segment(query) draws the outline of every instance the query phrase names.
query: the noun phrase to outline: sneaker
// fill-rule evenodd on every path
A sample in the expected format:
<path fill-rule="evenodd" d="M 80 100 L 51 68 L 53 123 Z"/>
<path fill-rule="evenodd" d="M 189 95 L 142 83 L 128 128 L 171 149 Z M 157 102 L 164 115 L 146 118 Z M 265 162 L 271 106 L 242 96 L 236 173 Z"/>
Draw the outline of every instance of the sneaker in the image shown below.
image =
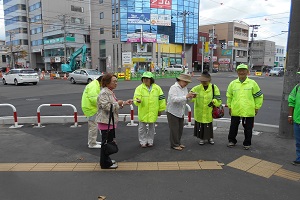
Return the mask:
<path fill-rule="evenodd" d="M 143 148 L 146 148 L 148 146 L 145 144 L 141 144 L 139 145 Z"/>
<path fill-rule="evenodd" d="M 250 146 L 244 146 L 244 150 L 249 150 L 250 148 Z"/>
<path fill-rule="evenodd" d="M 96 144 L 101 145 L 103 143 L 101 142 L 96 141 Z"/>
<path fill-rule="evenodd" d="M 227 145 L 227 147 L 231 147 L 230 148 L 235 146 L 235 143 L 231 142 L 230 141 Z"/>
<path fill-rule="evenodd" d="M 101 148 L 101 145 L 97 144 L 96 145 L 92 145 L 94 146 L 90 145 L 88 147 L 93 149 L 96 148 L 98 149 Z"/>
<path fill-rule="evenodd" d="M 118 168 L 118 165 L 116 164 L 111 165 L 108 169 L 114 169 Z"/>
<path fill-rule="evenodd" d="M 214 145 L 215 142 L 214 142 L 213 138 L 210 138 L 209 141 L 210 144 L 213 145 Z"/>
<path fill-rule="evenodd" d="M 115 160 L 111 160 L 112 162 L 112 164 L 116 164 L 116 161 Z"/>
<path fill-rule="evenodd" d="M 204 145 L 205 143 L 203 142 L 205 141 L 200 139 L 199 144 L 200 145 Z"/>
<path fill-rule="evenodd" d="M 296 166 L 300 165 L 300 161 L 293 161 L 290 163 Z"/>

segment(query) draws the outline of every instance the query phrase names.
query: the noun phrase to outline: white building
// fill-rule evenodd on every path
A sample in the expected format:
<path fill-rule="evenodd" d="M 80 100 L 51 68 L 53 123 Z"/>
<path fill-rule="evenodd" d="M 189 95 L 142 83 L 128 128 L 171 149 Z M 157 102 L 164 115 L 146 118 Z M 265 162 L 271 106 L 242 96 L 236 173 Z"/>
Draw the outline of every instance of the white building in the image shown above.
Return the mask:
<path fill-rule="evenodd" d="M 275 59 L 274 66 L 280 67 L 284 67 L 285 59 L 285 47 L 283 46 L 276 45 Z"/>

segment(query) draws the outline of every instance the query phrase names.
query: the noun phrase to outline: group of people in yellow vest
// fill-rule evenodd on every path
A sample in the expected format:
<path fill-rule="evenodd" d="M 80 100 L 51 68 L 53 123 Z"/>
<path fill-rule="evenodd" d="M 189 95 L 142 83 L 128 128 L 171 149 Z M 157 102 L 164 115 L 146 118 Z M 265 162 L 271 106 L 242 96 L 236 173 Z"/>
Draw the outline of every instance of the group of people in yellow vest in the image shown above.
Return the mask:
<path fill-rule="evenodd" d="M 211 83 L 211 77 L 209 73 L 205 71 L 197 79 L 201 82 L 188 92 L 187 85 L 193 81 L 189 74 L 182 73 L 176 78 L 176 82 L 170 87 L 167 100 L 160 86 L 155 83 L 154 77 L 151 72 L 144 72 L 141 79 L 142 82 L 134 91 L 133 99 L 129 99 L 125 101 L 117 99 L 113 91 L 117 86 L 117 77 L 112 74 L 106 74 L 93 81 L 87 85 L 83 93 L 81 106 L 84 113 L 88 120 L 88 148 L 101 148 L 101 157 L 100 162 L 101 168 L 110 169 L 114 169 L 118 167 L 116 161 L 110 159 L 109 155 L 105 154 L 101 147 L 101 142 L 97 142 L 98 129 L 102 135 L 102 141 L 109 142 L 116 141 L 115 136 L 115 128 L 117 127 L 119 110 L 125 106 L 133 104 L 138 107 L 138 118 L 139 122 L 138 131 L 138 140 L 141 148 L 153 147 L 154 143 L 155 129 L 155 123 L 160 115 L 165 111 L 167 115 L 168 124 L 170 132 L 170 147 L 175 150 L 182 151 L 186 146 L 180 142 L 183 132 L 184 116 L 186 103 L 190 101 L 194 103 L 194 136 L 199 138 L 199 144 L 203 146 L 206 142 L 213 145 L 214 143 L 212 110 L 214 106 L 220 106 L 222 102 L 219 89 L 217 85 Z M 248 150 L 251 146 L 252 133 L 254 122 L 254 118 L 263 104 L 263 94 L 258 84 L 247 76 L 249 71 L 248 66 L 244 64 L 240 64 L 237 68 L 238 78 L 234 80 L 229 84 L 226 94 L 228 107 L 231 120 L 227 146 L 231 148 L 235 146 L 237 142 L 236 138 L 239 125 L 241 121 L 244 128 L 244 134 L 243 149 Z M 110 115 L 114 116 L 114 123 L 109 121 Z M 109 113 L 111 108 L 113 113 Z"/>

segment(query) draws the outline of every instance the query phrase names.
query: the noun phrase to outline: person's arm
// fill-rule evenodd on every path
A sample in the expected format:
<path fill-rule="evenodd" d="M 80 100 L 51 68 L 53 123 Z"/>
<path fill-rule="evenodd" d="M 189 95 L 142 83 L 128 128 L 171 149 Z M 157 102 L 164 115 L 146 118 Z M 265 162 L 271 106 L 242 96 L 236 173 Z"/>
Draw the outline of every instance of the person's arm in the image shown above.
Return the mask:
<path fill-rule="evenodd" d="M 232 83 L 230 83 L 227 89 L 226 93 L 227 101 L 227 105 L 229 110 L 229 114 L 231 117 L 231 105 L 233 93 L 232 92 Z"/>
<path fill-rule="evenodd" d="M 133 101 L 136 106 L 139 106 L 141 102 L 142 97 L 141 92 L 141 88 L 139 85 L 135 90 L 134 94 Z"/>
<path fill-rule="evenodd" d="M 219 107 L 222 103 L 220 92 L 219 87 L 218 89 L 217 85 L 214 84 L 213 87 L 214 85 L 214 90 L 215 96 L 214 96 L 212 101 L 214 105 L 214 106 Z"/>
<path fill-rule="evenodd" d="M 159 87 L 159 111 L 158 115 L 160 115 L 162 111 L 164 111 L 166 108 L 166 101 L 165 96 L 161 88 L 162 87 L 157 86 Z"/>
<path fill-rule="evenodd" d="M 255 83 L 253 89 L 253 95 L 255 103 L 255 114 L 257 114 L 259 109 L 260 109 L 263 103 L 263 94 L 260 88 L 256 82 Z"/>
<path fill-rule="evenodd" d="M 289 111 L 288 118 L 288 123 L 293 124 L 293 117 L 295 105 L 296 99 L 296 87 L 298 86 L 295 86 L 289 95 L 288 100 Z"/>

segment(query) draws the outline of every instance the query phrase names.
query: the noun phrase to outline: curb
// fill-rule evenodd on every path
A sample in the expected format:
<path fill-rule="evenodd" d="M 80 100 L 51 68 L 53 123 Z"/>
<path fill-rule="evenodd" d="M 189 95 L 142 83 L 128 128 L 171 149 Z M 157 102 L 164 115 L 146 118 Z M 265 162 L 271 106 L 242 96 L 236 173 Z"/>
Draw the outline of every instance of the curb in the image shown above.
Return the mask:
<path fill-rule="evenodd" d="M 67 123 L 74 123 L 74 116 L 41 116 L 41 124 L 58 123 L 64 124 Z M 277 125 L 266 124 L 258 123 L 254 123 L 254 129 L 253 131 L 263 132 L 274 133 L 278 133 L 279 131 L 279 126 Z M 225 128 L 229 129 L 230 125 L 230 119 L 226 118 L 223 118 L 219 119 L 214 119 L 213 122 L 214 127 L 218 127 Z M 30 116 L 28 117 L 18 117 L 18 123 L 21 124 L 38 124 L 37 117 L 35 116 Z M 14 124 L 14 118 L 12 117 L 0 117 L 0 124 L 4 124 L 2 125 L 9 124 Z M 131 122 L 131 118 L 130 114 L 119 114 L 119 121 L 127 122 Z M 167 117 L 166 115 L 162 115 L 158 117 L 157 122 L 160 122 L 167 123 Z M 78 123 L 82 123 L 88 121 L 86 117 L 84 116 L 78 116 Z M 138 123 L 138 116 L 134 114 L 134 121 Z M 187 125 L 188 121 L 185 117 L 185 122 L 183 122 Z M 194 120 L 194 118 L 192 118 L 192 123 Z"/>

